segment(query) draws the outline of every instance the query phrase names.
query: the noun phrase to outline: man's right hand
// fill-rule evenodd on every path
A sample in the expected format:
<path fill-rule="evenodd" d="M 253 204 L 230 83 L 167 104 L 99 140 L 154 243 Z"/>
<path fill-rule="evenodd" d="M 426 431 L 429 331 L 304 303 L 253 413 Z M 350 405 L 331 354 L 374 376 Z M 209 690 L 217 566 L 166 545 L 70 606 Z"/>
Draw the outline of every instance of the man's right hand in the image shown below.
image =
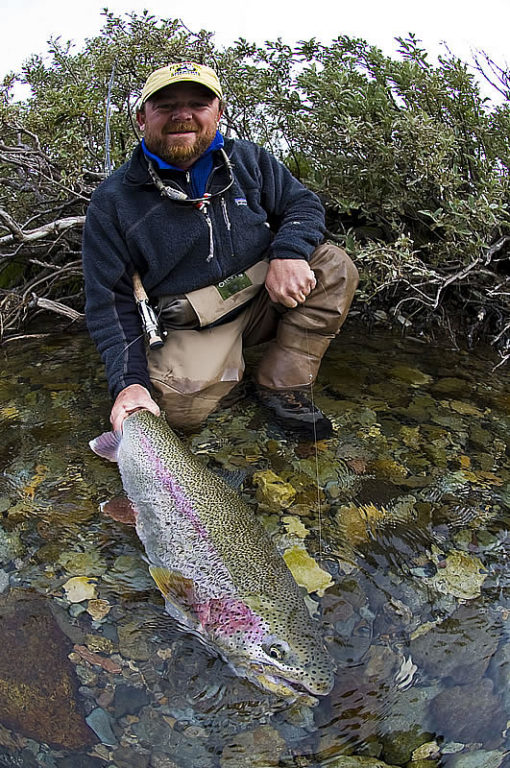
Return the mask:
<path fill-rule="evenodd" d="M 112 408 L 110 416 L 110 420 L 113 430 L 121 433 L 123 420 L 129 415 L 135 411 L 144 409 L 148 410 L 156 416 L 160 416 L 160 408 L 152 398 L 148 390 L 144 387 L 138 384 L 134 384 L 128 386 L 119 393 Z"/>

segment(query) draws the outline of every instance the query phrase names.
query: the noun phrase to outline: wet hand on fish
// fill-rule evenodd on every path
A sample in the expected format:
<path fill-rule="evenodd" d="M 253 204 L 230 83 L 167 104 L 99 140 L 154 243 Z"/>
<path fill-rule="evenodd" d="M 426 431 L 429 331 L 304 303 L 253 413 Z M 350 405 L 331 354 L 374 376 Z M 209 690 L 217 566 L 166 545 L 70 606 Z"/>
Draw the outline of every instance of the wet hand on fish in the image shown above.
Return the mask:
<path fill-rule="evenodd" d="M 148 390 L 144 387 L 138 384 L 132 384 L 121 390 L 114 403 L 110 416 L 110 421 L 114 431 L 119 432 L 122 430 L 122 425 L 125 418 L 138 410 L 144 409 L 149 411 L 156 416 L 160 416 L 160 408 L 152 398 Z"/>

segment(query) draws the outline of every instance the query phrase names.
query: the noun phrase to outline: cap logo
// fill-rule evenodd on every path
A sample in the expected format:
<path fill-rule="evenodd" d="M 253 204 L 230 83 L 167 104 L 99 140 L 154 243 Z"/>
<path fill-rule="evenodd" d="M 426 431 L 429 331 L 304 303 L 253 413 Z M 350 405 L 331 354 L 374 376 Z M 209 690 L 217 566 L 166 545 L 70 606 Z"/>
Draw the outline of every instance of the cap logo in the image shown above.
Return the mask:
<path fill-rule="evenodd" d="M 169 72 L 172 77 L 186 75 L 193 75 L 198 76 L 200 75 L 200 71 L 197 65 L 192 62 L 183 62 L 183 63 L 171 65 L 169 67 Z"/>

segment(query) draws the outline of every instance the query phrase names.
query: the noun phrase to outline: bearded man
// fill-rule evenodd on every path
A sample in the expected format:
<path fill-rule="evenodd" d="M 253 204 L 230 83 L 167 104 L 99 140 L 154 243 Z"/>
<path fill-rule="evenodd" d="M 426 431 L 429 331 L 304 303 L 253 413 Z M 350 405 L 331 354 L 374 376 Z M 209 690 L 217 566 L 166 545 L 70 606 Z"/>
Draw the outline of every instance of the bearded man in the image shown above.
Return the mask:
<path fill-rule="evenodd" d="M 280 162 L 261 147 L 248 141 L 225 139 L 218 129 L 223 112 L 223 90 L 216 74 L 211 68 L 189 61 L 159 68 L 147 78 L 140 99 L 136 118 L 143 138 L 128 161 L 104 181 L 92 195 L 84 230 L 83 253 L 88 327 L 105 363 L 113 405 L 110 418 L 114 430 L 121 430 L 124 417 L 141 408 L 159 414 L 159 402 L 172 426 L 192 428 L 200 424 L 241 381 L 245 368 L 243 348 L 267 342 L 255 373 L 255 392 L 281 424 L 314 440 L 332 435 L 331 421 L 313 404 L 310 393 L 323 356 L 345 319 L 358 283 L 357 270 L 343 250 L 324 243 L 324 210 L 317 196 L 300 184 Z M 133 275 L 137 272 L 166 332 L 166 341 L 160 349 L 146 349 L 133 289 Z"/>

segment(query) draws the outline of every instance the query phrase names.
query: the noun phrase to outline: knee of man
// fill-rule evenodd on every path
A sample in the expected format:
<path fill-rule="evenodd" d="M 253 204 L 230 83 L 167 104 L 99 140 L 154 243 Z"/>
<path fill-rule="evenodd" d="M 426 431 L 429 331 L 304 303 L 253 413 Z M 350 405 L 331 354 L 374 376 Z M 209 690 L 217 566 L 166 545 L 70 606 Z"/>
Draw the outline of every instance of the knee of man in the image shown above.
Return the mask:
<path fill-rule="evenodd" d="M 346 283 L 352 291 L 356 290 L 359 282 L 359 273 L 354 263 L 345 250 L 330 243 L 325 243 L 317 247 L 310 258 L 310 266 L 314 272 L 318 272 L 318 276 L 325 285 L 334 285 L 341 281 Z"/>

